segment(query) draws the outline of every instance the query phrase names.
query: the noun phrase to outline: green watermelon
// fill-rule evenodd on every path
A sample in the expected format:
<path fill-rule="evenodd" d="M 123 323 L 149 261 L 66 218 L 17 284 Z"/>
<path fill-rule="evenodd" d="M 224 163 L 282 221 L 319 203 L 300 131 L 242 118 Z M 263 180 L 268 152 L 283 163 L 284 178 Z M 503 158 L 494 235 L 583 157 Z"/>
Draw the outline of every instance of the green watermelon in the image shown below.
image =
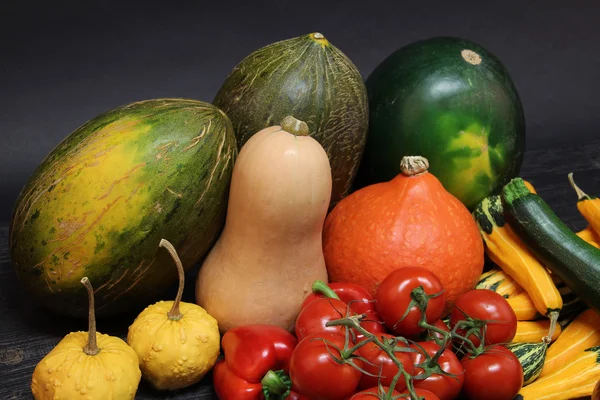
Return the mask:
<path fill-rule="evenodd" d="M 525 149 L 525 125 L 523 108 L 514 84 L 500 60 L 479 45 L 459 38 L 441 37 L 417 42 L 399 49 L 382 62 L 367 79 L 370 117 L 368 139 L 356 182 L 356 188 L 391 179 L 400 172 L 400 160 L 407 155 L 422 155 L 430 161 L 430 172 L 437 176 L 445 188 L 471 209 L 484 198 L 499 191 L 501 187 L 519 172 Z"/>
<path fill-rule="evenodd" d="M 146 306 L 177 280 L 176 269 L 167 252 L 157 246 L 162 238 L 169 240 L 177 248 L 186 270 L 199 262 L 216 239 L 224 223 L 230 179 L 237 150 L 233 128 L 227 116 L 213 105 L 195 100 L 175 99 L 158 99 L 135 103 L 106 112 L 81 126 L 56 147 L 36 170 L 22 191 L 14 209 L 10 230 L 10 250 L 14 269 L 27 290 L 57 313 L 80 317 L 87 316 L 86 291 L 79 281 L 86 275 L 95 287 L 97 315 L 110 315 Z"/>
<path fill-rule="evenodd" d="M 274 43 L 253 52 L 238 64 L 225 81 L 216 96 L 213 103 L 223 110 L 232 121 L 240 148 L 250 137 L 263 128 L 279 124 L 285 116 L 291 115 L 307 123 L 312 137 L 319 141 L 328 154 L 332 171 L 333 186 L 331 200 L 332 206 L 348 193 L 354 179 L 364 148 L 368 125 L 367 94 L 362 77 L 352 62 L 320 33 L 313 33 L 307 35 Z"/>

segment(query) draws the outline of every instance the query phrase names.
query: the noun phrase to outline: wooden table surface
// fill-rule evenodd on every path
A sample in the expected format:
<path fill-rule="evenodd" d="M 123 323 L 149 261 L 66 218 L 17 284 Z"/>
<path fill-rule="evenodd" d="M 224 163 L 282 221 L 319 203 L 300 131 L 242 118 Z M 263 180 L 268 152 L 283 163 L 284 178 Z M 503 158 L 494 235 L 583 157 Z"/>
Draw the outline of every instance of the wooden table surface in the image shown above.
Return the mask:
<path fill-rule="evenodd" d="M 45 310 L 23 291 L 11 268 L 8 246 L 8 222 L 0 222 L 0 400 L 15 399 L 31 399 L 30 382 L 35 365 L 69 332 L 88 329 L 86 321 L 57 317 Z M 581 229 L 586 225 L 576 208 L 576 197 L 567 180 L 567 172 L 574 172 L 576 180 L 582 189 L 590 194 L 600 195 L 600 140 L 591 143 L 527 152 L 521 175 L 532 182 L 540 194 L 572 229 Z M 165 393 L 154 391 L 145 382 L 141 383 L 136 399 L 216 399 L 211 386 L 211 378 L 209 374 L 202 382 L 184 390 Z M 126 330 L 136 315 L 125 315 L 118 318 L 98 321 L 98 328 L 101 332 L 125 338 Z M 183 301 L 193 301 L 193 285 L 189 283 Z M 187 282 L 194 282 L 193 273 Z M 174 289 L 165 298 L 174 295 Z"/>

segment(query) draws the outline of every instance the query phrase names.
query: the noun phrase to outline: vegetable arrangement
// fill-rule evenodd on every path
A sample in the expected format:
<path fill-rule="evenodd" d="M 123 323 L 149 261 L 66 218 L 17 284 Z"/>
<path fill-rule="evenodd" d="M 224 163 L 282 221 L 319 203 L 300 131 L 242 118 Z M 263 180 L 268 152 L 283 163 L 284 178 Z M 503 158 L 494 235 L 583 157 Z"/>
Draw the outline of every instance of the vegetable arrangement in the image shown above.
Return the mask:
<path fill-rule="evenodd" d="M 340 400 L 565 399 L 592 395 L 600 399 L 600 236 L 600 200 L 581 191 L 570 173 L 567 178 L 578 196 L 577 207 L 589 225 L 580 232 L 571 232 L 537 193 L 532 184 L 517 177 L 523 154 L 525 134 L 522 105 L 508 73 L 499 60 L 477 44 L 456 38 L 434 38 L 402 48 L 378 66 L 365 84 L 353 63 L 318 32 L 268 45 L 250 54 L 227 76 L 212 105 L 194 100 L 159 98 L 110 110 L 76 130 L 47 157 L 22 192 L 11 221 L 10 245 L 14 266 L 25 287 L 55 312 L 76 316 L 88 314 L 89 331 L 68 334 L 34 369 L 31 387 L 35 399 L 133 399 L 142 378 L 157 390 L 176 390 L 198 383 L 212 370 L 213 387 L 220 400 Z M 96 333 L 95 312 L 108 316 L 144 306 L 123 340 Z M 193 303 L 182 301 L 186 271 L 201 261 Z M 149 304 L 177 279 L 179 283 L 176 299 Z M 360 162 L 360 172 L 353 193 L 349 193 Z M 494 266 L 483 271 L 486 255 Z"/>

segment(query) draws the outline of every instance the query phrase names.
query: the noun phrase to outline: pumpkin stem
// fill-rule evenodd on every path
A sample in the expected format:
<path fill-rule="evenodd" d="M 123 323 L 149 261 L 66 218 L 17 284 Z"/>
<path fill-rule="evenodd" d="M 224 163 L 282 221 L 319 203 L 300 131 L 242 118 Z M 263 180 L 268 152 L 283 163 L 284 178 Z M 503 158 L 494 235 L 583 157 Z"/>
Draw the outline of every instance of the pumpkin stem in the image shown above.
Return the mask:
<path fill-rule="evenodd" d="M 425 157 L 419 156 L 406 156 L 402 158 L 400 164 L 400 168 L 402 173 L 407 176 L 415 176 L 420 175 L 427 172 L 429 167 L 429 162 Z"/>
<path fill-rule="evenodd" d="M 86 289 L 88 294 L 89 304 L 89 310 L 88 321 L 89 325 L 88 330 L 88 342 L 83 350 L 85 354 L 92 356 L 98 354 L 100 350 L 97 345 L 96 332 L 96 321 L 95 314 L 94 295 L 94 291 L 91 283 L 87 277 L 83 277 L 80 282 L 84 285 Z"/>
<path fill-rule="evenodd" d="M 165 248 L 170 254 L 177 267 L 179 283 L 177 294 L 175 300 L 171 309 L 167 314 L 169 319 L 173 320 L 177 320 L 181 319 L 183 315 L 181 313 L 179 308 L 183 293 L 184 288 L 185 274 L 182 263 L 178 255 L 176 250 L 172 244 L 165 239 L 161 239 L 159 246 Z"/>
<path fill-rule="evenodd" d="M 282 129 L 296 136 L 309 136 L 309 129 L 307 124 L 303 121 L 299 120 L 292 116 L 287 116 L 282 120 L 281 125 Z"/>

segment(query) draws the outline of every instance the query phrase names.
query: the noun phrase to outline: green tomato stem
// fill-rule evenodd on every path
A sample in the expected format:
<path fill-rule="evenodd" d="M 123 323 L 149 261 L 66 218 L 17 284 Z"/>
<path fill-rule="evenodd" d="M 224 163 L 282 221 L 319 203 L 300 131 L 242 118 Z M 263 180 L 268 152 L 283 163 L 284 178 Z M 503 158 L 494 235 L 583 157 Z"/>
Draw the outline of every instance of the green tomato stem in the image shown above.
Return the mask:
<path fill-rule="evenodd" d="M 317 280 L 313 283 L 312 288 L 312 292 L 316 294 L 321 294 L 328 298 L 340 300 L 339 296 L 335 293 L 335 291 L 329 287 L 326 283 L 320 280 Z"/>
<path fill-rule="evenodd" d="M 403 365 L 394 354 L 393 349 L 386 345 L 375 335 L 363 328 L 360 324 L 360 316 L 351 316 L 341 319 L 327 322 L 325 326 L 344 326 L 348 328 L 353 328 L 367 339 L 374 343 L 387 354 L 397 367 L 399 371 L 398 374 L 404 377 L 412 400 L 418 400 L 419 398 L 414 391 L 412 383 L 412 376 L 407 372 L 405 370 Z M 394 386 L 390 384 L 390 389 L 393 390 Z"/>

